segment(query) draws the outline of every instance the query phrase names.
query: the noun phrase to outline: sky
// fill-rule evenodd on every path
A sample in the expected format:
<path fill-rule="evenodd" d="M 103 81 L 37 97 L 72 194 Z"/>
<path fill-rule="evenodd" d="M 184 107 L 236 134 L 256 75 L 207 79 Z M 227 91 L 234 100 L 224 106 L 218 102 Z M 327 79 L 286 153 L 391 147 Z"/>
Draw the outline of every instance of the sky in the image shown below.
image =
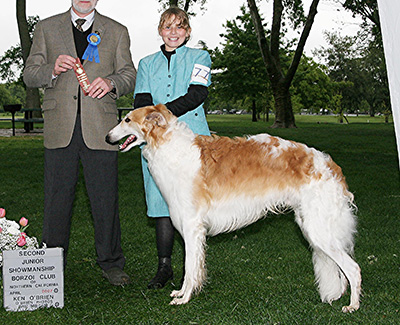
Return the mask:
<path fill-rule="evenodd" d="M 140 59 L 147 55 L 158 51 L 162 41 L 157 32 L 158 21 L 161 13 L 161 7 L 157 0 L 99 0 L 96 8 L 100 13 L 116 20 L 128 28 L 131 40 L 131 49 L 133 61 L 137 68 Z M 207 10 L 191 18 L 192 36 L 187 46 L 195 47 L 199 40 L 205 41 L 208 47 L 213 49 L 223 42 L 219 35 L 225 31 L 223 25 L 226 21 L 235 19 L 240 13 L 240 7 L 244 4 L 248 5 L 246 0 L 208 0 L 206 6 Z M 321 0 L 318 8 L 318 12 L 305 49 L 307 55 L 312 56 L 312 50 L 326 45 L 323 34 L 324 31 L 336 31 L 344 35 L 354 35 L 358 29 L 359 21 L 352 18 L 351 14 L 329 0 Z M 19 43 L 18 29 L 16 19 L 16 0 L 2 0 L 2 6 L 0 24 L 0 28 L 3 32 L 0 38 L 0 56 L 11 47 Z M 71 0 L 27 0 L 27 16 L 38 16 L 42 19 L 68 10 L 71 4 Z M 271 1 L 263 0 L 259 11 L 270 25 L 272 14 Z M 311 0 L 304 0 L 306 14 Z"/>

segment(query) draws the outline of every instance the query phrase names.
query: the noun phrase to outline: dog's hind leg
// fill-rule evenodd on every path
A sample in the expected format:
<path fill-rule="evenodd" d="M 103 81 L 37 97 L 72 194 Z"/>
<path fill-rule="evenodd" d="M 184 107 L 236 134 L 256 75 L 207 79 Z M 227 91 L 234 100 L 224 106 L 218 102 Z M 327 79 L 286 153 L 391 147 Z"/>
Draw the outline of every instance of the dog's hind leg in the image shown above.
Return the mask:
<path fill-rule="evenodd" d="M 352 312 L 359 309 L 359 299 L 361 292 L 361 271 L 359 265 L 344 251 L 330 245 L 323 245 L 322 251 L 332 259 L 339 267 L 342 272 L 337 273 L 336 277 L 341 277 L 343 272 L 350 284 L 351 291 L 350 304 L 349 306 L 343 306 L 342 311 L 345 312 Z M 325 275 L 320 278 L 320 289 L 326 287 L 326 282 L 323 284 L 321 284 L 321 280 L 325 281 L 329 281 L 329 276 Z M 330 271 L 333 271 L 332 267 Z M 323 294 L 321 290 L 321 295 Z"/>
<path fill-rule="evenodd" d="M 335 300 L 339 299 L 345 292 L 347 287 L 348 282 L 345 276 L 336 263 L 327 255 L 321 250 L 317 248 L 314 248 L 313 253 L 313 260 L 314 270 L 316 281 L 320 294 L 321 300 L 324 302 L 330 303 Z"/>
<path fill-rule="evenodd" d="M 313 202 L 309 199 L 307 206 L 303 206 L 302 213 L 296 212 L 296 220 L 310 244 L 314 250 L 313 256 L 314 268 L 322 301 L 330 302 L 341 297 L 346 287 L 346 283 L 343 275 L 346 277 L 350 285 L 351 293 L 350 305 L 342 308 L 342 312 L 352 312 L 359 309 L 359 299 L 361 292 L 361 270 L 357 263 L 348 255 L 352 253 L 353 247 L 353 236 L 355 225 L 354 216 L 346 204 L 342 204 L 339 199 L 335 200 L 332 196 L 328 198 L 329 202 L 336 202 L 332 205 L 326 202 L 322 195 Z"/>
<path fill-rule="evenodd" d="M 173 305 L 184 304 L 188 302 L 195 291 L 200 291 L 206 278 L 205 259 L 206 230 L 202 224 L 188 221 L 190 222 L 183 222 L 181 234 L 185 243 L 185 272 L 184 281 L 181 290 L 174 290 L 170 296 L 175 298 L 169 303 Z"/>
<path fill-rule="evenodd" d="M 304 217 L 300 215 L 299 211 L 296 211 L 296 221 L 300 227 L 304 236 L 308 241 L 313 250 L 313 264 L 316 281 L 322 302 L 330 303 L 335 300 L 339 299 L 345 291 L 347 286 L 347 281 L 345 277 L 338 266 L 338 264 L 334 261 L 320 249 L 318 247 L 319 240 L 318 235 L 314 233 L 318 229 L 312 229 L 316 226 L 311 225 Z"/>

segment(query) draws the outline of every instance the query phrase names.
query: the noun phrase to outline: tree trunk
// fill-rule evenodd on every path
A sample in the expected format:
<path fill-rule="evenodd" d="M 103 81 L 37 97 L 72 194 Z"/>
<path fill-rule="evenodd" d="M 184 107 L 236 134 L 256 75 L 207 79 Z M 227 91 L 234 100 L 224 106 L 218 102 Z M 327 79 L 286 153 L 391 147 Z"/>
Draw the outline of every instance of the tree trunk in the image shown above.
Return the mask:
<path fill-rule="evenodd" d="M 257 122 L 257 114 L 256 105 L 256 101 L 254 98 L 252 101 L 252 122 Z"/>
<path fill-rule="evenodd" d="M 289 128 L 296 127 L 291 101 L 291 97 L 289 89 L 300 62 L 301 57 L 315 17 L 319 0 L 313 0 L 310 6 L 310 10 L 292 61 L 286 75 L 283 73 L 280 62 L 280 49 L 279 51 L 281 31 L 282 17 L 284 9 L 282 0 L 274 0 L 273 7 L 273 18 L 271 30 L 270 42 L 268 42 L 261 18 L 256 5 L 255 0 L 247 0 L 253 22 L 257 36 L 259 45 L 264 63 L 266 67 L 273 91 L 275 102 L 276 119 L 272 127 L 277 128 Z"/>
<path fill-rule="evenodd" d="M 24 65 L 25 65 L 27 58 L 29 54 L 32 43 L 29 33 L 28 26 L 26 18 L 26 0 L 16 0 L 16 4 L 17 20 L 19 33 Z M 40 108 L 40 100 L 39 89 L 35 88 L 26 88 L 26 108 Z M 33 112 L 33 116 L 37 117 L 41 117 L 41 112 Z"/>
<path fill-rule="evenodd" d="M 291 97 L 290 91 L 282 83 L 277 85 L 277 86 L 273 88 L 273 92 L 275 103 L 276 112 L 275 113 L 275 120 L 271 128 L 296 128 L 295 120 L 292 108 Z"/>
<path fill-rule="evenodd" d="M 185 3 L 183 10 L 184 8 L 184 11 L 188 12 L 189 10 L 191 0 L 186 0 Z M 195 2 L 198 0 L 193 0 L 193 2 Z"/>
<path fill-rule="evenodd" d="M 187 12 L 188 12 L 191 2 L 196 3 L 197 0 L 185 0 L 184 5 L 182 9 Z M 174 6 L 179 7 L 179 0 L 169 0 L 169 7 Z"/>
<path fill-rule="evenodd" d="M 178 6 L 178 0 L 169 0 L 169 6 Z"/>

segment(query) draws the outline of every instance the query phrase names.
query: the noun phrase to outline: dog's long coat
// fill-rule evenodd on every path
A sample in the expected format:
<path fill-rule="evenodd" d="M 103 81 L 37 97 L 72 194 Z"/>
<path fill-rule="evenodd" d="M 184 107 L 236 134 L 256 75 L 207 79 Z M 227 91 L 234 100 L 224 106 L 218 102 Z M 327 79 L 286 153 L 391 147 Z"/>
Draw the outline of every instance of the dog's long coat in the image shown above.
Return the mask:
<path fill-rule="evenodd" d="M 125 137 L 130 136 L 120 147 L 121 151 L 128 151 L 133 147 L 146 142 L 143 152 L 153 177 L 169 207 L 172 223 L 180 233 L 185 243 L 185 274 L 183 286 L 179 291 L 173 291 L 171 304 L 188 303 L 194 291 L 200 290 L 205 280 L 205 247 L 206 236 L 235 230 L 257 221 L 269 211 L 277 213 L 284 208 L 294 209 L 297 222 L 313 250 L 314 269 L 322 301 L 330 303 L 343 295 L 349 281 L 351 290 L 350 306 L 343 306 L 343 312 L 351 312 L 358 309 L 361 289 L 361 272 L 359 266 L 350 256 L 353 252 L 353 238 L 356 226 L 353 201 L 353 195 L 349 192 L 340 167 L 327 155 L 305 145 L 264 134 L 242 138 L 233 138 L 195 135 L 184 123 L 180 122 L 162 104 L 134 110 L 127 115 L 121 123 L 109 132 L 106 141 L 114 143 Z"/>

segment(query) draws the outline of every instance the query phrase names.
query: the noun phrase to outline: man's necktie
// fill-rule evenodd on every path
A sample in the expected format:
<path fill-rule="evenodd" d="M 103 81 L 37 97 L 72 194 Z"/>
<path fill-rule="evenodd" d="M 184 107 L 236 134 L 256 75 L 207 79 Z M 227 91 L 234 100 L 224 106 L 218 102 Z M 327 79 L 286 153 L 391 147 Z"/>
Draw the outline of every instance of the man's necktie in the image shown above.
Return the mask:
<path fill-rule="evenodd" d="M 77 19 L 76 21 L 75 19 L 76 27 L 80 32 L 83 32 L 82 26 L 86 21 L 86 19 Z"/>

